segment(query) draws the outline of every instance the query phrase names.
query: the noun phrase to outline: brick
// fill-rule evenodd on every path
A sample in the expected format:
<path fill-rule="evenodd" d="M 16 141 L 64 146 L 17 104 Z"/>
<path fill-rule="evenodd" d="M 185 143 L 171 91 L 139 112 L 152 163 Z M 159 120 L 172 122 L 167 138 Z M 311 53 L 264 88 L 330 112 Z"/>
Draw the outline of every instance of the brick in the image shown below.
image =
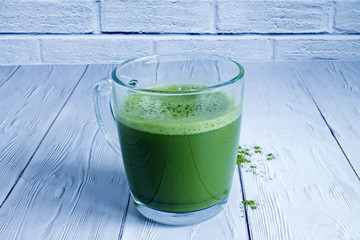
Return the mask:
<path fill-rule="evenodd" d="M 329 12 L 329 3 L 322 1 L 276 1 L 272 0 L 266 1 L 222 0 L 218 0 L 217 13 L 217 31 L 225 33 L 311 33 L 328 32 Z"/>
<path fill-rule="evenodd" d="M 240 62 L 245 61 L 261 61 L 272 60 L 272 42 L 267 39 L 228 39 L 224 38 L 218 39 L 210 38 L 212 39 L 187 39 L 160 40 L 155 43 L 156 49 L 156 53 L 193 52 L 200 52 L 225 56 Z"/>
<path fill-rule="evenodd" d="M 334 26 L 335 30 L 343 32 L 352 33 L 360 33 L 360 1 L 341 1 L 335 3 L 335 21 Z"/>
<path fill-rule="evenodd" d="M 161 1 L 103 1 L 101 4 L 101 30 L 104 32 L 135 32 L 158 33 L 207 33 L 214 32 L 214 7 L 211 0 L 207 0 L 191 1 L 187 0 L 177 1 L 163 0 Z"/>
<path fill-rule="evenodd" d="M 323 38 L 325 39 L 287 39 L 275 40 L 275 60 L 281 60 L 279 61 L 288 60 L 360 60 L 360 39 L 329 39 Z"/>
<path fill-rule="evenodd" d="M 40 55 L 39 40 L 33 39 L 0 39 L 0 65 L 10 65 L 33 64 L 37 64 L 41 62 Z"/>
<path fill-rule="evenodd" d="M 1 1 L 0 20 L 0 33 L 89 33 L 94 31 L 95 25 L 95 2 L 88 0 L 65 1 L 65 0 L 56 1 L 44 0 L 46 1 L 36 0 L 24 1 L 18 0 L 13 1 Z"/>
<path fill-rule="evenodd" d="M 91 39 L 46 39 L 42 40 L 42 54 L 44 63 L 57 63 L 76 64 L 99 63 L 119 63 L 130 58 L 138 56 L 148 55 L 152 53 L 152 42 L 148 40 L 134 39 L 121 39 L 121 38 L 107 39 L 95 38 Z"/>

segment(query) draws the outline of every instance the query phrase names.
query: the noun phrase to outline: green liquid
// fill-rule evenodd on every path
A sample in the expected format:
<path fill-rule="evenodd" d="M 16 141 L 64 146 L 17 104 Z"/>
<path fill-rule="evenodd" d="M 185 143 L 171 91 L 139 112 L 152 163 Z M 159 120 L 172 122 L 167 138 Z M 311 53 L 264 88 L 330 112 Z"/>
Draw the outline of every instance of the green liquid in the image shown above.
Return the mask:
<path fill-rule="evenodd" d="M 231 186 L 236 158 L 236 152 L 238 144 L 241 117 L 239 108 L 234 108 L 231 99 L 223 92 L 196 95 L 176 96 L 148 96 L 137 94 L 129 95 L 124 104 L 122 112 L 117 115 L 120 142 L 125 169 L 131 192 L 135 198 L 152 208 L 165 211 L 176 212 L 185 212 L 203 209 L 215 204 L 227 196 Z M 163 89 L 178 88 L 179 86 L 170 86 Z M 184 90 L 188 87 L 181 86 Z"/>

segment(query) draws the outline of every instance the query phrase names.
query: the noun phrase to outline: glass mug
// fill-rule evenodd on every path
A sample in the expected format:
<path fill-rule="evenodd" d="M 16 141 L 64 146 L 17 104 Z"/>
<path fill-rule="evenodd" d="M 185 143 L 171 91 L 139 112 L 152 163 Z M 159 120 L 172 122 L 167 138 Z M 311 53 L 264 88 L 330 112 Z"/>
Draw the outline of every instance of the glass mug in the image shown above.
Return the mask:
<path fill-rule="evenodd" d="M 101 130 L 113 149 L 121 154 L 131 194 L 136 207 L 143 216 L 161 223 L 173 225 L 187 225 L 201 222 L 218 214 L 227 200 L 231 185 L 236 162 L 236 156 L 240 132 L 244 84 L 244 68 L 234 61 L 223 57 L 205 54 L 174 54 L 170 55 L 156 55 L 133 59 L 125 62 L 116 67 L 109 78 L 99 82 L 93 92 L 95 113 Z"/>

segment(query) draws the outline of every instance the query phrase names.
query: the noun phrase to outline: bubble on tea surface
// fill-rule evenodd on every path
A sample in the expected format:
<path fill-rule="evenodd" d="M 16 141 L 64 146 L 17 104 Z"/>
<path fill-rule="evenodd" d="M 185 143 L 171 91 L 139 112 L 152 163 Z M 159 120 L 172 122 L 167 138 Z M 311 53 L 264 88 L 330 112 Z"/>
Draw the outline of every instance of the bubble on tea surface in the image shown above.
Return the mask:
<path fill-rule="evenodd" d="M 236 120 L 239 115 L 234 113 L 232 103 L 230 97 L 224 92 L 214 92 L 210 93 L 204 93 L 200 94 L 196 93 L 187 95 L 152 95 L 135 93 L 128 96 L 124 103 L 123 110 L 125 108 L 124 115 L 119 117 L 127 124 L 145 131 L 145 128 L 150 132 L 155 132 L 161 134 L 187 134 L 208 131 L 212 129 L 216 129 L 229 123 Z M 176 86 L 175 90 L 181 88 Z M 188 86 L 186 90 L 191 88 Z"/>
<path fill-rule="evenodd" d="M 134 87 L 138 86 L 138 80 L 134 79 L 133 79 L 129 81 L 128 84 L 129 85 Z"/>

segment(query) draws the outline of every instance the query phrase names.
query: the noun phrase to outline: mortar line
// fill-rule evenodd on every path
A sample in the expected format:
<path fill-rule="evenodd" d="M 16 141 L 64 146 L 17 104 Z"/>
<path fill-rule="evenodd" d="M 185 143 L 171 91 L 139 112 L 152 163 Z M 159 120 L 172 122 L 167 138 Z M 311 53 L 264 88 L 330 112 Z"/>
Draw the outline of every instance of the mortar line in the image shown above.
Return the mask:
<path fill-rule="evenodd" d="M 275 61 L 276 57 L 276 40 L 275 39 L 271 39 L 272 45 L 273 45 L 272 48 L 272 52 L 273 50 L 272 55 L 272 61 Z"/>
<path fill-rule="evenodd" d="M 215 34 L 217 35 L 218 23 L 218 0 L 215 0 L 211 3 L 213 3 L 213 27 L 212 25 L 214 33 Z"/>
<path fill-rule="evenodd" d="M 44 63 L 43 56 L 43 39 L 39 39 L 39 44 L 40 58 L 41 63 Z"/>
<path fill-rule="evenodd" d="M 77 36 L 81 37 L 90 36 L 101 36 L 122 35 L 127 36 L 125 35 L 144 36 L 206 36 L 262 36 L 267 37 L 280 36 L 296 36 L 300 37 L 303 36 L 310 37 L 308 36 L 331 37 L 337 37 L 360 36 L 360 33 L 352 32 L 339 32 L 329 33 L 328 31 L 316 32 L 294 32 L 282 33 L 260 32 L 237 32 L 239 33 L 231 32 L 202 33 L 186 32 L 135 32 L 113 31 L 115 32 L 100 31 L 101 34 L 87 33 L 54 33 L 46 32 L 42 33 L 34 32 L 16 32 L 18 33 L 6 32 L 0 33 L 0 39 L 6 37 L 14 36 L 27 37 L 31 37 L 35 38 L 40 37 L 72 37 Z"/>
<path fill-rule="evenodd" d="M 329 4 L 329 16 L 328 29 L 329 33 L 334 34 L 336 30 L 335 27 L 335 1 L 330 1 Z"/>
<path fill-rule="evenodd" d="M 97 24 L 98 30 L 98 34 L 102 34 L 102 27 L 101 12 L 101 1 L 99 0 L 97 0 L 98 9 L 97 18 L 98 22 Z"/>

